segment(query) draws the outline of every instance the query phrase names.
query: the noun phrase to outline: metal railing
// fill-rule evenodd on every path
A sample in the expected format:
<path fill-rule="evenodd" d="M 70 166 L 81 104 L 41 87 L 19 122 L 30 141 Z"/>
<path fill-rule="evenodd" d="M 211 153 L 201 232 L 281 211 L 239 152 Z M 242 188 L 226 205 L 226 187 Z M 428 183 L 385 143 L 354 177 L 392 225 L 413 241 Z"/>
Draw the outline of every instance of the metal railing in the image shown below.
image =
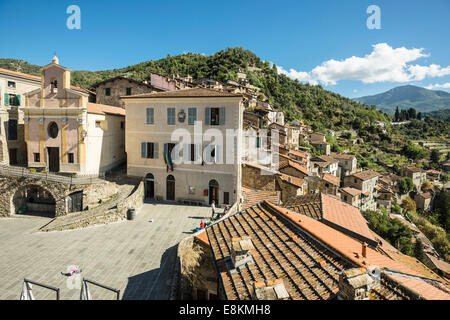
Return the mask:
<path fill-rule="evenodd" d="M 94 281 L 83 278 L 82 282 L 82 286 L 80 294 L 80 300 L 91 300 L 91 295 L 88 288 L 88 283 L 102 288 L 111 291 L 115 293 L 116 295 L 117 300 L 120 300 L 120 290 L 112 288 Z"/>
<path fill-rule="evenodd" d="M 35 285 L 40 287 L 54 291 L 55 291 L 56 295 L 56 300 L 60 300 L 60 289 L 52 286 L 47 285 L 37 282 L 29 280 L 25 278 L 24 281 L 24 287 L 21 294 L 20 299 L 21 300 L 35 300 L 35 299 L 32 293 L 32 286 L 30 285 Z"/>
<path fill-rule="evenodd" d="M 8 176 L 21 177 L 31 178 L 36 179 L 47 181 L 62 183 L 77 185 L 100 183 L 105 179 L 105 173 L 94 175 L 85 175 L 67 176 L 54 173 L 42 172 L 33 172 L 28 169 L 24 167 L 17 167 L 4 165 L 0 165 L 0 175 Z"/>

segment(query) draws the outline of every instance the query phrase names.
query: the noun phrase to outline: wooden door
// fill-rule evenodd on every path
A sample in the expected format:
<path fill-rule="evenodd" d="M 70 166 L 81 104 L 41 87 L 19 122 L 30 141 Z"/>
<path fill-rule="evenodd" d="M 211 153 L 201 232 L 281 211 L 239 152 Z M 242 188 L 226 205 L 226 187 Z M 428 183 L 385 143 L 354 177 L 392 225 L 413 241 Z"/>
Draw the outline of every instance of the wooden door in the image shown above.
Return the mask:
<path fill-rule="evenodd" d="M 59 172 L 59 148 L 49 147 L 48 150 L 48 161 L 49 171 L 52 172 Z"/>

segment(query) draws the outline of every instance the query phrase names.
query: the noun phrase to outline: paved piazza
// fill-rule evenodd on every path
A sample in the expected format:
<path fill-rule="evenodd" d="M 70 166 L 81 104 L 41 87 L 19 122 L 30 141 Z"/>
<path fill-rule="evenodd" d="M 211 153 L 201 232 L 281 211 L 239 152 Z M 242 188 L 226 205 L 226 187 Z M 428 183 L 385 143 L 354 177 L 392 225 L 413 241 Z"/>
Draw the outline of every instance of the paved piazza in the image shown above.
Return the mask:
<path fill-rule="evenodd" d="M 121 299 L 168 299 L 173 267 L 175 262 L 177 243 L 191 233 L 194 228 L 200 224 L 200 219 L 210 215 L 210 209 L 206 207 L 196 207 L 156 204 L 145 204 L 134 221 L 123 221 L 107 225 L 101 225 L 78 230 L 45 233 L 37 232 L 37 229 L 49 222 L 48 218 L 25 216 L 18 216 L 0 219 L 0 299 L 19 299 L 24 278 L 60 288 L 61 299 L 80 299 L 80 289 L 67 289 L 67 278 L 61 274 L 71 265 L 79 265 L 82 269 L 82 276 L 86 278 L 121 290 Z M 111 299 L 115 296 L 110 292 L 96 288 L 91 285 L 89 289 L 93 299 Z M 36 299 L 54 299 L 55 293 L 33 286 L 33 293 Z"/>

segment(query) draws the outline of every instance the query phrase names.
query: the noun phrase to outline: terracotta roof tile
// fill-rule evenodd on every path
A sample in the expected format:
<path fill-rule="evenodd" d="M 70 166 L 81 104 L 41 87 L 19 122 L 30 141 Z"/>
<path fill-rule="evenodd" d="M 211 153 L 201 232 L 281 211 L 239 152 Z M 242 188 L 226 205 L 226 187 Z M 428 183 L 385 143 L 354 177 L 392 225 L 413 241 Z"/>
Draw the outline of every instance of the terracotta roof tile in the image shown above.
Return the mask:
<path fill-rule="evenodd" d="M 282 173 L 281 175 L 281 179 L 298 187 L 301 188 L 304 186 L 305 182 L 305 180 L 297 177 L 292 176 L 285 174 Z"/>
<path fill-rule="evenodd" d="M 378 176 L 382 176 L 380 174 L 374 171 L 370 170 L 365 170 L 367 171 L 363 171 L 352 174 L 351 176 L 353 176 L 362 180 L 366 180 L 371 179 Z"/>
<path fill-rule="evenodd" d="M 116 115 L 125 116 L 125 109 L 117 107 L 87 102 L 87 109 L 88 113 L 101 114 L 111 114 Z"/>
<path fill-rule="evenodd" d="M 356 196 L 362 193 L 362 191 L 351 187 L 344 187 L 346 188 L 341 188 L 340 190 L 354 197 L 355 196 Z"/>
<path fill-rule="evenodd" d="M 268 191 L 254 190 L 244 187 L 242 189 L 243 193 L 243 197 L 244 201 L 241 206 L 243 210 L 253 206 L 265 200 L 278 204 L 280 203 L 280 192 L 278 191 Z"/>
<path fill-rule="evenodd" d="M 137 94 L 139 95 L 121 96 L 120 99 L 139 98 L 178 98 L 201 97 L 242 97 L 242 94 L 231 93 L 214 90 L 210 89 L 202 88 L 193 88 L 189 89 L 186 89 L 171 91 L 151 93 Z"/>
<path fill-rule="evenodd" d="M 296 162 L 291 160 L 287 160 L 279 163 L 279 170 L 286 169 L 284 168 L 291 167 L 303 173 L 304 175 L 308 176 L 308 173 L 307 169 Z"/>
<path fill-rule="evenodd" d="M 324 180 L 328 182 L 333 184 L 334 185 L 338 186 L 340 185 L 340 181 L 339 177 L 333 175 L 328 173 L 325 173 L 322 178 Z"/>

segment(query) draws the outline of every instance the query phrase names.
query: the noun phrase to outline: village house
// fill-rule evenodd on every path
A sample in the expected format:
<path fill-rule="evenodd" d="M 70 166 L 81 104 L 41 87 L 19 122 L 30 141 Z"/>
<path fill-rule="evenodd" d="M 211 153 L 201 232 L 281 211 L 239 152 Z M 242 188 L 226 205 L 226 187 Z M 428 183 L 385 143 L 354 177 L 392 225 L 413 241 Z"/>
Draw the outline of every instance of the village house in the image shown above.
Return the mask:
<path fill-rule="evenodd" d="M 240 140 L 235 141 L 235 135 L 242 135 L 244 107 L 242 101 L 242 95 L 223 92 L 202 88 L 189 89 L 128 96 L 123 96 L 127 117 L 126 133 L 127 169 L 128 176 L 137 177 L 145 180 L 145 198 L 201 204 L 210 204 L 214 200 L 217 205 L 228 205 L 240 201 L 241 187 L 241 149 Z M 190 141 L 179 141 L 179 137 L 172 136 L 177 128 L 190 136 Z M 206 134 L 221 134 L 223 140 L 210 141 Z M 198 132 L 193 129 L 200 126 L 202 131 Z"/>
<path fill-rule="evenodd" d="M 350 175 L 356 172 L 357 170 L 357 159 L 355 155 L 347 154 L 341 154 L 333 152 L 329 155 L 338 161 L 338 165 L 339 167 L 337 176 L 341 178 L 341 179 L 345 176 Z"/>
<path fill-rule="evenodd" d="M 120 99 L 121 96 L 125 96 L 156 92 L 169 91 L 177 90 L 175 81 L 171 78 L 151 73 L 149 81 L 137 81 L 125 76 L 119 76 L 109 79 L 103 81 L 93 85 L 93 89 L 96 91 L 96 102 L 100 104 L 116 106 L 117 107 L 124 107 L 124 103 Z"/>
<path fill-rule="evenodd" d="M 326 140 L 326 135 L 321 133 L 314 132 L 309 135 L 309 143 L 313 146 L 319 151 L 323 153 L 325 155 L 329 156 L 331 152 L 331 145 Z"/>
<path fill-rule="evenodd" d="M 448 161 L 444 161 L 442 164 L 442 169 L 445 171 L 449 172 L 450 170 L 450 160 L 446 160 Z"/>
<path fill-rule="evenodd" d="M 280 159 L 280 161 L 278 169 L 280 172 L 285 174 L 303 179 L 307 176 L 309 175 L 309 174 L 305 167 L 302 166 L 298 163 L 292 160 Z"/>
<path fill-rule="evenodd" d="M 344 177 L 343 187 L 351 187 L 361 191 L 361 210 L 376 210 L 377 206 L 376 201 L 377 194 L 377 190 L 379 175 L 377 172 L 369 170 L 358 172 L 348 176 Z"/>
<path fill-rule="evenodd" d="M 311 157 L 310 157 L 309 153 L 305 152 L 306 151 L 293 150 L 289 150 L 288 152 L 288 156 L 294 160 L 298 162 L 307 169 L 308 172 L 310 169 L 310 161 Z"/>
<path fill-rule="evenodd" d="M 24 118 L 24 138 L 27 145 L 27 151 L 28 167 L 53 172 L 69 173 L 79 175 L 97 175 L 105 172 L 125 162 L 125 113 L 124 109 L 89 102 L 89 92 L 73 88 L 70 80 L 71 70 L 59 65 L 58 57 L 54 57 L 51 63 L 42 68 L 41 87 L 24 94 L 25 102 L 20 109 Z"/>
<path fill-rule="evenodd" d="M 419 210 L 427 211 L 431 210 L 432 200 L 433 197 L 431 193 L 429 192 L 425 192 L 427 193 L 419 193 L 415 195 L 414 200 L 416 204 L 416 208 Z"/>
<path fill-rule="evenodd" d="M 328 173 L 324 173 L 322 176 L 322 181 L 321 179 L 322 185 L 321 192 L 327 194 L 331 194 L 337 196 L 339 192 L 340 182 L 340 178 Z"/>
<path fill-rule="evenodd" d="M 277 182 L 281 191 L 281 202 L 284 203 L 293 197 L 300 196 L 308 193 L 308 184 L 306 180 L 293 176 L 288 175 L 283 173 L 277 177 Z"/>
<path fill-rule="evenodd" d="M 337 176 L 338 172 L 338 161 L 332 157 L 330 156 L 324 155 L 320 155 L 322 156 L 317 156 L 312 158 L 311 157 L 310 168 L 312 174 L 321 176 L 326 173 L 330 174 L 334 176 Z"/>
<path fill-rule="evenodd" d="M 300 128 L 299 126 L 291 125 L 286 125 L 287 137 L 287 143 L 291 150 L 292 149 L 297 149 L 299 146 L 300 141 L 299 143 Z"/>
<path fill-rule="evenodd" d="M 351 187 L 345 187 L 340 189 L 341 195 L 341 200 L 355 207 L 360 209 L 361 207 L 361 197 L 362 191 Z"/>
<path fill-rule="evenodd" d="M 401 173 L 402 177 L 407 177 L 411 178 L 414 184 L 418 190 L 419 190 L 423 182 L 427 180 L 427 173 L 421 169 L 415 167 L 409 166 L 402 168 Z"/>
<path fill-rule="evenodd" d="M 393 192 L 391 188 L 387 188 L 383 186 L 380 185 L 377 190 L 377 196 L 376 198 L 377 206 L 386 208 L 387 211 L 390 212 L 392 205 L 396 203 L 397 201 L 397 197 L 395 192 Z"/>

